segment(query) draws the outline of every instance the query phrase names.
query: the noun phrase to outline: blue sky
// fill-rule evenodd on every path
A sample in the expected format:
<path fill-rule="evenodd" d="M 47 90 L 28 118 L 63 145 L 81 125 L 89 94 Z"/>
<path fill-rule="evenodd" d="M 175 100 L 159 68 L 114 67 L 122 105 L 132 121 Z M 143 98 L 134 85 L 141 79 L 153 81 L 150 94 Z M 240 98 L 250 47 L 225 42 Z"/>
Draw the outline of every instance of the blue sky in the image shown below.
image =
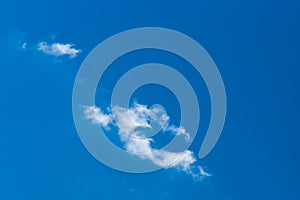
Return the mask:
<path fill-rule="evenodd" d="M 2 94 L 0 100 L 1 106 L 0 129 L 0 199 L 189 199 L 237 200 L 242 199 L 299 199 L 299 138 L 298 118 L 299 108 L 299 34 L 299 1 L 253 1 L 245 2 L 237 1 L 143 1 L 112 1 L 108 2 L 94 1 L 73 2 L 69 1 L 2 1 L 0 5 L 1 77 L 0 82 Z M 76 74 L 83 60 L 94 47 L 107 38 L 124 30 L 147 26 L 165 27 L 185 33 L 200 43 L 209 53 L 217 65 L 224 81 L 227 97 L 227 118 L 221 137 L 214 149 L 207 157 L 197 162 L 213 175 L 197 182 L 191 177 L 174 169 L 163 169 L 152 173 L 142 174 L 129 174 L 110 169 L 92 157 L 81 143 L 74 124 L 72 114 L 72 90 Z M 149 50 L 145 52 L 135 52 L 122 57 L 111 65 L 104 80 L 108 90 L 99 90 L 96 96 L 97 106 L 107 105 L 111 87 L 121 74 L 133 65 L 155 61 L 168 64 L 179 70 L 190 78 L 192 83 L 200 80 L 197 90 L 201 102 L 203 115 L 198 136 L 190 148 L 193 151 L 198 151 L 207 128 L 210 114 L 208 95 L 201 77 L 197 77 L 184 61 L 163 52 Z M 157 88 L 148 86 L 137 91 L 133 99 L 145 104 L 161 103 L 166 105 L 173 124 L 178 125 L 178 104 L 172 95 L 163 88 Z M 80 49 L 80 52 L 69 51 L 70 55 L 54 55 L 38 50 L 40 42 L 67 44 L 75 44 L 69 48 Z M 113 69 L 124 65 L 120 71 Z M 27 48 L 21 48 L 25 42 Z M 162 100 L 161 95 L 167 95 Z"/>

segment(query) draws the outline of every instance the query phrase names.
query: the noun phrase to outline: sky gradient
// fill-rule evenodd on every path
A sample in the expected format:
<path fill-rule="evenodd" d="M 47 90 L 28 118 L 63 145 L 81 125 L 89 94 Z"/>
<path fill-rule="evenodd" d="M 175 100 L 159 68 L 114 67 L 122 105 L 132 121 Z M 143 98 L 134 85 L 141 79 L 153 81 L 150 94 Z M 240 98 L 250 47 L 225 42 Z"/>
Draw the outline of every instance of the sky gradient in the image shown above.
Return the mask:
<path fill-rule="evenodd" d="M 1 95 L 0 140 L 0 199 L 123 199 L 173 199 L 251 200 L 256 199 L 300 199 L 299 127 L 299 46 L 300 42 L 299 13 L 300 3 L 296 1 L 262 1 L 256 0 L 248 2 L 236 1 L 144 1 L 83 1 L 79 2 L 67 1 L 1 1 L 0 6 L 1 77 L 0 82 Z M 148 26 L 163 27 L 179 31 L 193 38 L 204 47 L 216 63 L 224 81 L 227 97 L 227 115 L 223 132 L 216 146 L 208 156 L 197 162 L 213 175 L 199 182 L 175 169 L 163 169 L 152 173 L 140 174 L 129 174 L 110 169 L 92 157 L 80 141 L 72 118 L 72 91 L 76 74 L 83 60 L 94 47 L 112 35 L 129 29 Z M 194 72 L 185 61 L 165 52 L 149 50 L 144 52 L 137 51 L 122 57 L 114 62 L 103 79 L 105 87 L 98 90 L 96 96 L 97 106 L 108 106 L 110 90 L 121 75 L 135 65 L 150 62 L 166 63 L 190 78 L 191 83 L 197 83 L 197 94 L 200 99 L 202 116 L 200 130 L 190 149 L 197 152 L 201 144 L 209 122 L 210 104 L 204 82 Z M 173 125 L 179 125 L 178 103 L 172 94 L 164 88 L 146 86 L 136 92 L 132 101 L 150 105 L 156 103 L 165 104 Z M 116 138 L 112 138 L 113 142 L 118 142 Z"/>

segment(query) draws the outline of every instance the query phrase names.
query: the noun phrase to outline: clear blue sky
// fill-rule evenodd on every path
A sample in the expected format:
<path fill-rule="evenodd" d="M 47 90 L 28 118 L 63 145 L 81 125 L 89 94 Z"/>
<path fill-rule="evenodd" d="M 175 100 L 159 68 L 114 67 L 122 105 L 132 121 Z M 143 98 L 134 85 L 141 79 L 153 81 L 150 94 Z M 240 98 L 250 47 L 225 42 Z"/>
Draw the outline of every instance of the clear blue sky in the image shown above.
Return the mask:
<path fill-rule="evenodd" d="M 0 3 L 1 78 L 0 83 L 1 94 L 0 101 L 1 108 L 0 123 L 0 199 L 29 199 L 143 199 L 147 200 L 172 199 L 252 200 L 257 199 L 300 199 L 299 120 L 299 48 L 300 42 L 299 13 L 300 5 L 299 1 L 240 1 L 236 0 L 226 1 L 157 1 L 102 1 L 25 1 L 5 0 Z M 76 73 L 85 57 L 98 43 L 115 34 L 128 29 L 147 26 L 153 26 L 169 28 L 185 33 L 196 40 L 208 51 L 220 70 L 226 87 L 228 106 L 226 122 L 221 138 L 209 156 L 199 162 L 214 175 L 201 182 L 195 182 L 189 177 L 171 170 L 162 170 L 147 174 L 127 174 L 110 169 L 99 162 L 90 155 L 82 144 L 77 134 L 72 117 L 72 89 Z M 43 41 L 76 44 L 75 48 L 83 50 L 72 59 L 67 56 L 57 57 L 45 54 L 37 50 L 38 44 Z M 141 52 L 120 59 L 115 64 L 124 62 L 127 66 L 139 64 L 143 61 L 160 61 L 177 67 L 182 61 L 162 56 L 157 51 L 148 51 L 144 59 Z M 143 96 L 141 91 L 137 91 L 136 95 L 142 103 L 152 103 L 157 100 L 156 95 Z M 209 119 L 209 102 L 203 99 L 203 109 L 204 131 Z M 121 72 L 111 71 L 111 75 L 106 77 L 108 81 L 116 81 Z M 190 149 L 197 151 L 203 137 L 201 133 Z M 176 102 L 170 105 L 170 114 L 178 108 Z M 173 99 L 172 95 L 167 96 L 164 100 Z M 192 71 L 183 70 L 187 75 Z M 21 48 L 25 42 L 27 48 Z M 178 121 L 174 115 L 174 124 Z"/>

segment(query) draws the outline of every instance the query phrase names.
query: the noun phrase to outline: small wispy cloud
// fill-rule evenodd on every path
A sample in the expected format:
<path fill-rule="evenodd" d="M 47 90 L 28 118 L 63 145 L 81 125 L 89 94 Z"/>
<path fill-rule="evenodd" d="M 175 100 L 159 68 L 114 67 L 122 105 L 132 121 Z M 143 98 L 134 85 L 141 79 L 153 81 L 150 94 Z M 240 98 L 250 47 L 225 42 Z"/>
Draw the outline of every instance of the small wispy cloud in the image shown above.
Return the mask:
<path fill-rule="evenodd" d="M 46 42 L 40 42 L 38 45 L 38 50 L 46 54 L 51 55 L 57 57 L 67 55 L 71 58 L 73 58 L 77 56 L 81 51 L 80 49 L 77 49 L 72 46 L 74 46 L 73 44 L 69 44 L 55 43 L 49 44 Z"/>
<path fill-rule="evenodd" d="M 152 138 L 147 137 L 143 130 L 144 129 L 151 129 L 151 122 L 154 123 L 159 124 L 162 132 L 170 132 L 177 135 L 183 135 L 185 139 L 185 142 L 189 142 L 190 138 L 190 134 L 182 127 L 177 127 L 173 125 L 170 125 L 170 117 L 161 108 L 157 107 L 148 110 L 147 106 L 136 103 L 129 109 L 117 106 L 113 107 L 110 113 L 106 114 L 99 108 L 95 106 L 86 106 L 84 111 L 86 119 L 92 120 L 92 123 L 97 124 L 107 129 L 111 125 L 116 126 L 121 140 L 124 144 L 125 149 L 130 153 L 142 159 L 146 159 L 152 162 L 156 165 L 166 169 L 175 168 L 186 173 L 199 180 L 212 175 L 204 171 L 203 167 L 195 165 L 196 159 L 193 152 L 189 150 L 185 150 L 181 152 L 173 152 L 160 149 L 156 149 L 152 147 L 151 143 L 154 142 Z"/>
<path fill-rule="evenodd" d="M 23 42 L 21 46 L 21 49 L 25 50 L 27 47 L 27 42 Z"/>
<path fill-rule="evenodd" d="M 158 107 L 156 107 L 152 109 L 151 110 L 150 116 L 152 120 L 157 121 L 159 125 L 162 129 L 164 132 L 169 131 L 174 133 L 177 135 L 182 135 L 184 136 L 186 141 L 189 142 L 190 140 L 190 134 L 186 131 L 184 127 L 180 126 L 181 127 L 177 127 L 173 125 L 170 125 L 169 123 L 170 117 L 164 112 L 163 112 L 162 108 Z"/>

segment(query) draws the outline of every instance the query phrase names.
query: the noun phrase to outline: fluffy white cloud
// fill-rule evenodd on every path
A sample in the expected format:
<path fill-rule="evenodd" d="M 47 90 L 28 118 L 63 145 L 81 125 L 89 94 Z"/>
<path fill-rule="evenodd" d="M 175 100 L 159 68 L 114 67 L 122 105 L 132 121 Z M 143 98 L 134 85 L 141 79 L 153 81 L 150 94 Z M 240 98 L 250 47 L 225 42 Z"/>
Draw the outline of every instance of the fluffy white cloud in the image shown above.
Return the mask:
<path fill-rule="evenodd" d="M 152 152 L 152 156 L 150 159 L 157 165 L 166 168 L 178 168 L 178 169 L 183 171 L 188 172 L 191 170 L 191 166 L 196 160 L 192 152 L 188 150 L 186 150 L 182 152 L 172 152 L 160 150 L 159 150 Z"/>
<path fill-rule="evenodd" d="M 85 107 L 84 113 L 86 118 L 92 121 L 92 123 L 101 125 L 103 127 L 107 129 L 108 129 L 108 125 L 111 124 L 113 119 L 111 115 L 104 114 L 101 109 L 94 106 L 89 106 L 91 107 Z"/>
<path fill-rule="evenodd" d="M 76 57 L 77 55 L 81 50 L 77 49 L 74 48 L 72 44 L 68 44 L 56 43 L 49 44 L 46 42 L 40 42 L 38 45 L 38 50 L 41 51 L 46 54 L 51 55 L 58 57 L 58 56 L 69 55 L 71 59 L 72 58 Z"/>
<path fill-rule="evenodd" d="M 196 159 L 192 151 L 188 150 L 180 152 L 170 152 L 170 151 L 154 149 L 151 145 L 154 139 L 146 137 L 146 136 L 142 129 L 151 129 L 151 122 L 157 123 L 163 132 L 169 131 L 175 134 L 185 136 L 186 141 L 190 139 L 189 133 L 182 127 L 177 127 L 168 123 L 170 118 L 160 107 L 155 107 L 152 109 L 148 109 L 147 106 L 135 103 L 132 107 L 128 109 L 117 106 L 112 108 L 112 113 L 104 114 L 101 109 L 94 106 L 85 107 L 85 117 L 93 122 L 92 123 L 98 124 L 107 129 L 109 125 L 113 125 L 117 126 L 120 138 L 124 144 L 126 150 L 142 159 L 146 159 L 151 161 L 156 165 L 165 168 L 176 168 L 189 174 L 196 179 L 201 179 L 211 175 L 204 171 L 204 169 L 200 166 L 195 166 Z"/>
<path fill-rule="evenodd" d="M 114 118 L 115 121 L 118 127 L 121 134 L 127 134 L 127 135 L 131 134 L 131 135 L 135 133 L 135 129 L 138 127 L 148 128 L 152 127 L 149 125 L 150 115 L 150 111 L 146 106 L 138 104 L 135 104 L 133 108 L 127 109 L 117 106 L 113 107 L 112 110 Z"/>

